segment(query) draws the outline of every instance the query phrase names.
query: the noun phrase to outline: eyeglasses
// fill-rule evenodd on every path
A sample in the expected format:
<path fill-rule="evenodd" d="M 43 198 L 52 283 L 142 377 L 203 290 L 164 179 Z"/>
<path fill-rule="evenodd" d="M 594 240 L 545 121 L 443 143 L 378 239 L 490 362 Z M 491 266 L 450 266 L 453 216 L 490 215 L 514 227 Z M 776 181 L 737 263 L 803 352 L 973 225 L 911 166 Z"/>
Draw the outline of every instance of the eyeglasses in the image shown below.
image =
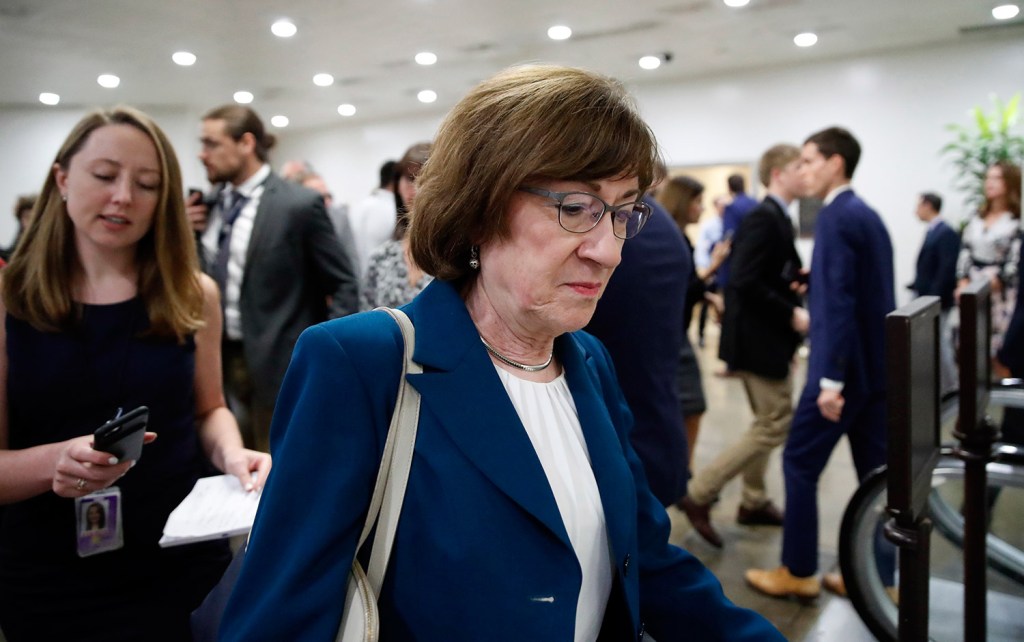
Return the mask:
<path fill-rule="evenodd" d="M 519 187 L 520 191 L 550 198 L 556 201 L 558 212 L 558 222 L 564 230 L 574 233 L 585 233 L 595 228 L 602 219 L 606 212 L 612 212 L 613 233 L 617 238 L 630 239 L 637 235 L 651 216 L 652 210 L 645 202 L 637 201 L 614 205 L 609 204 L 594 194 L 579 191 L 567 192 L 557 192 L 531 187 Z"/>

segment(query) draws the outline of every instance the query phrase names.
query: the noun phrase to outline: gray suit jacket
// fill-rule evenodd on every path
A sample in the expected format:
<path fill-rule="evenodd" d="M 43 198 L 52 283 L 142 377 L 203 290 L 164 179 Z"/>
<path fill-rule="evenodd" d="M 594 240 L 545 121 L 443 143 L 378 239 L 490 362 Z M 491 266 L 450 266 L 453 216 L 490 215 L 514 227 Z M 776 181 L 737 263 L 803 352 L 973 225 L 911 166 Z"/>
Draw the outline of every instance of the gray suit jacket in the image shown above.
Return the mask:
<path fill-rule="evenodd" d="M 290 183 L 271 172 L 264 185 L 247 251 L 240 302 L 244 351 L 259 402 L 272 406 L 290 360 L 293 347 L 300 333 L 309 326 L 358 311 L 358 280 L 326 212 L 321 196 L 312 190 Z"/>

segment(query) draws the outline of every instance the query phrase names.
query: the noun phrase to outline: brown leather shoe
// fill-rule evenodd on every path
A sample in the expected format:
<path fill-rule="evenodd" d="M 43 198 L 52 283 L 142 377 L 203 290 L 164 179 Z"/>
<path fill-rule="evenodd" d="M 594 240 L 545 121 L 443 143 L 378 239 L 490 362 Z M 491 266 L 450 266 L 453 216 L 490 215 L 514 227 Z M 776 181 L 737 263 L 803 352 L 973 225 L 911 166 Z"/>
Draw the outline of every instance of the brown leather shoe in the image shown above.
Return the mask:
<path fill-rule="evenodd" d="M 684 512 L 696 531 L 709 543 L 717 548 L 723 548 L 723 542 L 720 536 L 713 527 L 710 521 L 710 504 L 699 504 L 690 499 L 688 496 L 685 496 L 676 502 L 676 506 Z"/>
<path fill-rule="evenodd" d="M 843 577 L 839 572 L 831 572 L 829 573 L 825 573 L 822 578 L 822 586 L 827 590 L 841 597 L 848 597 L 848 596 Z"/>
<path fill-rule="evenodd" d="M 783 522 L 783 513 L 770 500 L 760 507 L 755 509 L 750 509 L 740 506 L 737 515 L 737 523 L 748 526 L 753 525 L 782 526 Z"/>
<path fill-rule="evenodd" d="M 775 597 L 795 597 L 802 600 L 810 600 L 816 598 L 820 592 L 821 584 L 817 576 L 803 577 L 797 577 L 792 575 L 787 567 L 781 566 L 775 569 L 768 570 L 758 569 L 750 569 L 746 571 L 745 578 L 748 584 L 757 591 Z"/>

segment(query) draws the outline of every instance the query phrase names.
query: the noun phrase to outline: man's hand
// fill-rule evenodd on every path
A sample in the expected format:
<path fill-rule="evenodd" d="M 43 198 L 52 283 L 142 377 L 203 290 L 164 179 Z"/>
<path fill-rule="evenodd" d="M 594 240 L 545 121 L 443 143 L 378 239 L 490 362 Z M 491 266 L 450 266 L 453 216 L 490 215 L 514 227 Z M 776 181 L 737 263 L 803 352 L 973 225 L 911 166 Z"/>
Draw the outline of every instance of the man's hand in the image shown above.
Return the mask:
<path fill-rule="evenodd" d="M 822 415 L 826 419 L 833 422 L 839 422 L 840 420 L 845 400 L 841 392 L 832 390 L 821 390 L 817 400 L 817 404 Z"/>
<path fill-rule="evenodd" d="M 806 309 L 801 307 L 794 307 L 791 323 L 793 329 L 800 334 L 806 334 L 809 330 L 810 317 Z"/>

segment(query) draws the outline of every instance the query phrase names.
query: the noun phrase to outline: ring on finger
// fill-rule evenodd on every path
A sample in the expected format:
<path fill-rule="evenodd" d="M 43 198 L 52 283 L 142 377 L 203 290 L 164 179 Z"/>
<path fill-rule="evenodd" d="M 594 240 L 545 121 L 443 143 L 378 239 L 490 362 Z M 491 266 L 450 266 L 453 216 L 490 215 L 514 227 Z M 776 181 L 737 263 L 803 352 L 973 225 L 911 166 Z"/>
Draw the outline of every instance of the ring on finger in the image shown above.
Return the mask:
<path fill-rule="evenodd" d="M 75 488 L 80 491 L 85 489 L 87 482 L 83 478 L 79 478 L 75 484 Z"/>

